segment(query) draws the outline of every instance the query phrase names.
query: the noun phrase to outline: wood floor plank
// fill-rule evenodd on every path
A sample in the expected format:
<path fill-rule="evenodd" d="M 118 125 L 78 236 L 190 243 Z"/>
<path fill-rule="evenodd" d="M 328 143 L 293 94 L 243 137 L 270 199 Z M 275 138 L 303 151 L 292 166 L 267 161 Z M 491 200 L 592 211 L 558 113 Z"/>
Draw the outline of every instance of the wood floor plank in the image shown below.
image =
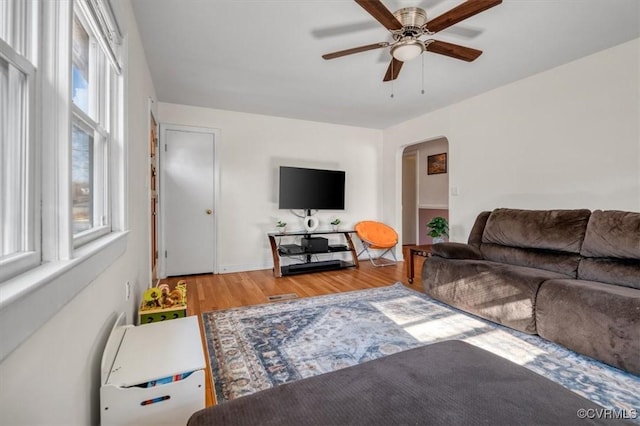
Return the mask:
<path fill-rule="evenodd" d="M 294 293 L 299 297 L 308 297 L 391 285 L 399 281 L 409 288 L 422 292 L 421 277 L 422 265 L 425 259 L 415 256 L 415 279 L 412 285 L 408 284 L 405 265 L 402 261 L 393 266 L 375 267 L 365 260 L 361 261 L 358 269 L 353 268 L 336 271 L 332 271 L 275 278 L 271 269 L 265 270 L 214 275 L 210 274 L 168 278 L 160 281 L 174 286 L 181 278 L 187 281 L 187 314 L 200 316 L 203 344 L 206 349 L 201 313 L 243 306 L 270 303 L 268 298 L 270 295 Z M 211 369 L 207 358 L 206 406 L 215 405 L 214 391 L 210 383 Z"/>

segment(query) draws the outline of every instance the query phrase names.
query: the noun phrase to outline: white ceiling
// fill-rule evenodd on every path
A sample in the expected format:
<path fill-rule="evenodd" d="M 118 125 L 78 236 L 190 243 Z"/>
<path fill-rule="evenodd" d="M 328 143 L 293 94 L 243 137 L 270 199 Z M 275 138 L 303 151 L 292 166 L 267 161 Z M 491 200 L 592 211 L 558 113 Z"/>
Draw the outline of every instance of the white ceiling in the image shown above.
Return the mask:
<path fill-rule="evenodd" d="M 159 101 L 373 128 L 384 128 L 640 36 L 640 0 L 506 0 L 501 4 L 438 33 L 432 38 L 479 49 L 485 52 L 474 62 L 470 63 L 431 53 L 405 64 L 399 78 L 393 84 L 381 82 L 391 57 L 387 49 L 373 50 L 327 61 L 321 58 L 322 54 L 383 41 L 391 41 L 390 33 L 353 0 L 131 0 Z M 382 0 L 391 11 L 408 6 L 424 7 L 431 19 L 458 5 L 462 1 L 438 0 Z M 424 95 L 420 94 L 422 86 L 422 57 L 424 61 Z"/>

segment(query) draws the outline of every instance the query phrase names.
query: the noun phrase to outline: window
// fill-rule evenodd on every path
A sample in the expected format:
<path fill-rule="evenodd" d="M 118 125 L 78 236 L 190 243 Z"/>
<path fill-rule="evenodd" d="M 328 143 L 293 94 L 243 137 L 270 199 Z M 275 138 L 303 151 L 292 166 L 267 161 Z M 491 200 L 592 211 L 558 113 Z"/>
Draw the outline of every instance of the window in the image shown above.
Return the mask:
<path fill-rule="evenodd" d="M 99 35 L 89 21 L 89 15 L 80 1 L 76 6 L 74 13 L 72 36 L 72 63 L 71 74 L 72 88 L 71 92 L 72 104 L 71 163 L 71 226 L 75 247 L 110 231 L 109 174 L 109 147 L 111 138 L 110 119 L 112 111 L 111 81 L 115 76 L 115 71 L 111 65 L 104 50 L 98 41 Z"/>
<path fill-rule="evenodd" d="M 76 257 L 74 249 L 111 232 L 113 222 L 112 199 L 116 198 L 116 225 L 122 222 L 121 182 L 122 152 L 122 88 L 119 58 L 120 35 L 107 0 L 76 0 L 67 2 L 0 0 L 0 284 L 40 264 L 68 260 Z M 117 157 L 111 158 L 115 142 Z M 61 93 L 69 93 L 65 100 Z"/>
<path fill-rule="evenodd" d="M 125 182 L 126 150 L 123 128 L 123 85 L 119 60 L 120 32 L 107 0 L 0 0 L 0 315 L 13 321 L 0 323 L 0 361 L 50 318 L 126 250 L 126 213 Z"/>
<path fill-rule="evenodd" d="M 35 200 L 36 186 L 34 134 L 35 126 L 34 80 L 35 70 L 32 51 L 27 42 L 31 30 L 35 30 L 35 22 L 31 2 L 11 1 L 1 1 L 0 6 L 0 281 L 9 276 L 19 273 L 40 262 L 40 245 L 37 237 L 38 217 Z"/>

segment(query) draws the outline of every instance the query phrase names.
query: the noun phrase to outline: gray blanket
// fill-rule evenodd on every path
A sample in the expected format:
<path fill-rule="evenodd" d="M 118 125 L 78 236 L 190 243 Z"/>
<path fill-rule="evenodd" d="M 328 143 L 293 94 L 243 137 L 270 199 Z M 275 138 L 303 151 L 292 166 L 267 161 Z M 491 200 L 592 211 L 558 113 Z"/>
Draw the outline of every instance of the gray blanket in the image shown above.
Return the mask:
<path fill-rule="evenodd" d="M 538 425 L 543 424 L 566 425 L 609 424 L 620 423 L 613 420 L 583 419 L 585 415 L 596 417 L 600 406 L 527 369 L 493 354 L 461 341 L 452 340 L 409 350 L 332 372 L 286 384 L 204 409 L 194 414 L 187 426 L 220 425 L 272 425 L 277 426 L 324 425 L 516 425 Z"/>

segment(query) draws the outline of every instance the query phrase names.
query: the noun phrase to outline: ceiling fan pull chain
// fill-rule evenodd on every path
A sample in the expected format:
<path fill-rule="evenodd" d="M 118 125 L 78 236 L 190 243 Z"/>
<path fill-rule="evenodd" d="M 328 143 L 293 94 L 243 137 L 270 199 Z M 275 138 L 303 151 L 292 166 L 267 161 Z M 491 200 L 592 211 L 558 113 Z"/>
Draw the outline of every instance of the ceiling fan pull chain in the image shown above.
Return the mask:
<path fill-rule="evenodd" d="M 392 79 L 391 82 L 391 93 L 390 98 L 394 99 L 394 79 Z M 394 61 L 392 59 L 391 64 L 391 74 L 393 77 L 394 73 L 393 66 L 394 65 Z"/>
<path fill-rule="evenodd" d="M 421 93 L 423 96 L 425 92 L 424 87 L 424 55 L 421 55 L 422 63 L 422 88 Z"/>

